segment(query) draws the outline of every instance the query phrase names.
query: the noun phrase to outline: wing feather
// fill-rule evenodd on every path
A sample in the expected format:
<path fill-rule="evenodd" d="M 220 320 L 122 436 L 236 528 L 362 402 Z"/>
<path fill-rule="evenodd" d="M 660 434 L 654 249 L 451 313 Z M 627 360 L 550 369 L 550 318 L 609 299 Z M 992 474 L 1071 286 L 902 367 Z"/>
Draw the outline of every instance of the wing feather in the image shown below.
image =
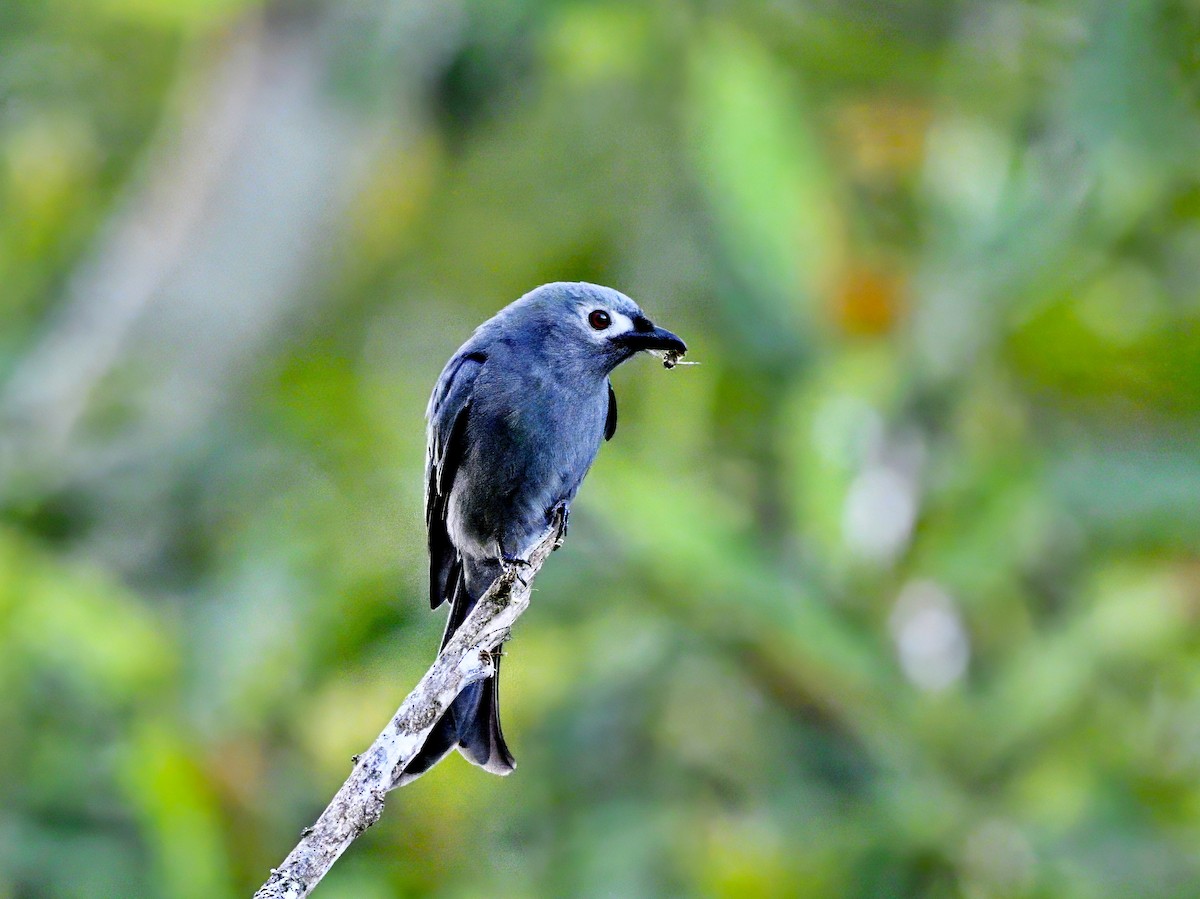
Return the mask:
<path fill-rule="evenodd" d="M 428 446 L 426 470 L 426 517 L 430 566 L 430 605 L 435 609 L 448 599 L 457 579 L 456 570 L 462 564 L 449 533 L 446 519 L 448 502 L 466 447 L 466 432 L 475 380 L 487 359 L 486 354 L 475 352 L 456 357 L 446 368 L 431 398 L 428 413 Z"/>
<path fill-rule="evenodd" d="M 605 427 L 604 436 L 606 441 L 610 441 L 615 434 L 617 427 L 618 416 L 617 403 L 615 392 L 610 380 L 607 385 L 608 389 L 608 409 Z"/>

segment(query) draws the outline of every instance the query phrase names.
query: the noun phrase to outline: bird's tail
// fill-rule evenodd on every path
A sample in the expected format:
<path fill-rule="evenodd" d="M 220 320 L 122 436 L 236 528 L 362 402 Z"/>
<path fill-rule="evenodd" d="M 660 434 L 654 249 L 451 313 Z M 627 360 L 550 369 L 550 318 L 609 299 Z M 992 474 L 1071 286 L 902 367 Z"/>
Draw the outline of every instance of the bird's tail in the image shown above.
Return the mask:
<path fill-rule="evenodd" d="M 494 654 L 495 673 L 490 677 L 465 688 L 434 726 L 422 748 L 395 781 L 394 787 L 404 786 L 439 763 L 451 750 L 456 749 L 471 763 L 497 775 L 507 775 L 515 769 L 515 761 L 505 741 L 499 719 L 499 672 L 500 652 Z M 442 644 L 443 649 L 493 579 L 470 577 L 464 570 L 465 565 L 459 568 L 453 590 L 450 614 Z"/>

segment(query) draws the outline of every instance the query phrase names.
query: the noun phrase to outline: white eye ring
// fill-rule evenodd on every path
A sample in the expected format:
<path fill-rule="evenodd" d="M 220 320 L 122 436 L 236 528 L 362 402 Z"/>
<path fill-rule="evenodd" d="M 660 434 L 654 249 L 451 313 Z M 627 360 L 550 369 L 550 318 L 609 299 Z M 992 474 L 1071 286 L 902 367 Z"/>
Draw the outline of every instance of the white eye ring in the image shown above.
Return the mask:
<path fill-rule="evenodd" d="M 578 313 L 590 336 L 595 340 L 603 342 L 615 336 L 635 330 L 633 322 L 628 315 L 610 308 L 590 306 L 584 306 L 579 309 Z"/>

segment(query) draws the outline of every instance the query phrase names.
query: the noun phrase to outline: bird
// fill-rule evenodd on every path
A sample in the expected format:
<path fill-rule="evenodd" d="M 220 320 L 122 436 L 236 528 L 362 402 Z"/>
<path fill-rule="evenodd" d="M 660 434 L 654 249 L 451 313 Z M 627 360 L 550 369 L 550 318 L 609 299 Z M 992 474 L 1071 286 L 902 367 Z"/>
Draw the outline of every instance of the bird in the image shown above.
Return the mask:
<path fill-rule="evenodd" d="M 622 363 L 645 351 L 661 354 L 670 368 L 688 349 L 677 335 L 655 325 L 632 299 L 615 289 L 585 282 L 555 282 L 536 287 L 480 325 L 444 366 L 428 404 L 425 504 L 429 559 L 429 598 L 432 609 L 450 603 L 442 649 L 500 573 L 522 562 L 523 556 L 556 522 L 565 536 L 572 503 L 603 442 L 612 439 L 617 429 L 617 403 L 609 375 Z M 508 775 L 516 767 L 499 720 L 499 653 L 492 654 L 497 668 L 489 678 L 465 688 L 434 726 L 422 748 L 395 779 L 394 787 L 410 783 L 456 749 L 471 763 L 497 775 Z"/>

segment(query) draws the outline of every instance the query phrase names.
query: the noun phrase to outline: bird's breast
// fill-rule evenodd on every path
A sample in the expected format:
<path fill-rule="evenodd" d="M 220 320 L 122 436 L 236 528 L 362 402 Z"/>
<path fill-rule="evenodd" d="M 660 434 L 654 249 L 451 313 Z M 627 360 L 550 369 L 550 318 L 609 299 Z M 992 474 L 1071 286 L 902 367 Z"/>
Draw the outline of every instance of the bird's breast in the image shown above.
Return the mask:
<path fill-rule="evenodd" d="M 450 498 L 447 517 L 457 545 L 471 556 L 494 557 L 502 552 L 519 554 L 546 529 L 548 511 L 561 502 L 572 500 L 601 445 L 608 405 L 606 384 L 598 391 L 583 392 L 535 378 L 528 378 L 487 395 L 477 391 L 468 423 L 466 452 Z"/>

